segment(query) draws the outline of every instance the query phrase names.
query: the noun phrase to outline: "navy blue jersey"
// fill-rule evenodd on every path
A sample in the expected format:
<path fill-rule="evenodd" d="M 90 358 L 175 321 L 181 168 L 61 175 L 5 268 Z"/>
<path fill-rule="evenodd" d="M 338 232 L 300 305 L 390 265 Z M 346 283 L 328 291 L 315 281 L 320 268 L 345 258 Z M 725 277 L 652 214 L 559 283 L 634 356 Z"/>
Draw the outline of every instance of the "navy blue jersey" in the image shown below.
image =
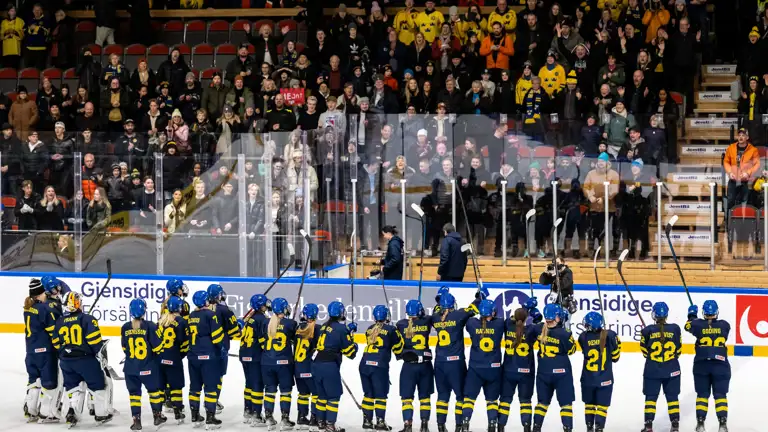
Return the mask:
<path fill-rule="evenodd" d="M 320 325 L 315 323 L 314 326 L 313 332 L 305 337 L 302 337 L 299 333 L 308 327 L 309 323 L 305 321 L 299 324 L 296 334 L 294 358 L 295 368 L 295 372 L 300 378 L 302 374 L 309 374 L 304 377 L 311 377 L 312 355 L 315 349 L 315 345 L 317 340 L 316 335 L 320 329 Z"/>
<path fill-rule="evenodd" d="M 262 357 L 262 365 L 289 365 L 293 363 L 293 342 L 295 338 L 295 332 L 298 326 L 296 321 L 285 317 L 280 320 L 274 337 L 270 337 L 268 332 L 269 320 L 265 321 L 262 327 L 262 331 L 266 339 L 262 346 L 263 350 Z"/>
<path fill-rule="evenodd" d="M 353 338 L 346 325 L 337 321 L 332 321 L 321 326 L 320 330 L 315 332 L 316 337 L 314 361 L 321 362 L 335 362 L 340 363 L 343 355 L 353 360 L 357 353 L 357 345 L 353 340 Z"/>
<path fill-rule="evenodd" d="M 404 338 L 404 345 L 402 355 L 404 360 L 416 362 L 431 361 L 432 357 L 432 352 L 429 346 L 429 338 L 432 328 L 431 321 L 431 317 L 422 317 L 424 318 L 402 319 L 396 323 L 396 327 Z"/>
<path fill-rule="evenodd" d="M 221 344 L 224 338 L 224 331 L 218 320 L 216 314 L 208 307 L 191 312 L 188 319 L 190 338 L 190 346 L 189 355 L 204 361 L 221 355 Z"/>
<path fill-rule="evenodd" d="M 606 336 L 604 348 L 600 349 L 601 332 L 597 331 L 583 332 L 578 339 L 578 343 L 584 355 L 584 359 L 581 380 L 584 385 L 591 386 L 606 386 L 613 383 L 612 363 L 619 361 L 621 350 L 621 343 L 616 333 L 611 330 L 606 330 Z"/>
<path fill-rule="evenodd" d="M 464 331 L 467 321 L 477 313 L 477 309 L 474 303 L 464 309 L 459 309 L 448 312 L 433 313 L 431 317 L 431 323 L 437 332 L 438 342 L 435 355 L 436 362 L 457 361 L 464 361 L 465 357 L 464 335 Z"/>
<path fill-rule="evenodd" d="M 644 370 L 644 377 L 661 379 L 680 375 L 680 368 L 678 359 L 682 351 L 682 339 L 681 330 L 679 326 L 675 324 L 664 324 L 662 334 L 662 326 L 655 324 L 651 324 L 643 329 L 641 333 L 640 349 L 646 359 Z"/>
<path fill-rule="evenodd" d="M 571 332 L 563 328 L 559 325 L 553 328 L 549 328 L 545 338 L 542 332 L 545 323 L 540 323 L 535 325 L 539 346 L 539 366 L 538 373 L 548 375 L 568 372 L 572 372 L 571 362 L 568 356 L 574 354 L 577 348 Z"/>
<path fill-rule="evenodd" d="M 61 316 L 63 315 L 63 311 L 61 301 L 55 298 L 49 297 L 47 300 L 47 304 L 48 306 L 51 310 L 54 315 L 55 319 L 57 319 Z"/>
<path fill-rule="evenodd" d="M 25 308 L 23 313 L 25 328 L 25 335 L 26 351 L 28 354 L 37 353 L 49 353 L 53 351 L 53 345 L 52 341 L 56 322 L 56 320 L 53 310 L 45 303 L 35 301 L 35 303 L 29 308 Z"/>
<path fill-rule="evenodd" d="M 225 350 L 229 350 L 231 338 L 232 339 L 240 337 L 240 330 L 237 322 L 237 318 L 230 308 L 224 304 L 218 302 L 215 306 L 215 312 L 224 331 L 224 338 L 222 344 Z"/>
<path fill-rule="evenodd" d="M 174 296 L 182 299 L 182 306 L 179 312 L 180 316 L 184 318 L 184 319 L 188 319 L 190 312 L 190 306 L 184 298 L 179 296 Z M 170 297 L 168 297 L 163 303 L 161 307 L 161 315 L 167 313 L 167 302 Z"/>
<path fill-rule="evenodd" d="M 141 320 L 138 328 L 134 329 L 131 321 L 125 323 L 121 329 L 121 345 L 126 357 L 123 369 L 125 374 L 134 375 L 143 375 L 158 363 L 157 358 L 159 353 L 163 351 L 163 344 L 162 333 L 155 323 L 145 320 Z"/>
<path fill-rule="evenodd" d="M 88 356 L 94 356 L 101 350 L 103 343 L 101 332 L 96 319 L 91 315 L 78 311 L 57 319 L 52 342 L 54 346 L 59 352 L 59 358 L 72 358 Z"/>
<path fill-rule="evenodd" d="M 177 315 L 169 325 L 159 327 L 163 340 L 163 350 L 160 354 L 160 363 L 167 365 L 175 365 L 179 364 L 189 351 L 190 341 L 190 334 L 187 319 Z"/>
<path fill-rule="evenodd" d="M 728 363 L 728 357 L 726 344 L 730 331 L 730 327 L 729 323 L 723 320 L 716 319 L 712 320 L 700 319 L 695 319 L 686 323 L 685 330 L 689 332 L 696 338 L 694 363 L 712 360 Z"/>
<path fill-rule="evenodd" d="M 517 341 L 516 328 L 516 324 L 512 316 L 506 320 L 505 346 L 504 369 L 506 373 L 520 373 L 524 374 L 535 373 L 535 351 L 538 337 L 536 325 L 525 325 L 519 342 Z"/>
<path fill-rule="evenodd" d="M 482 317 L 470 319 L 467 323 L 466 327 L 471 339 L 469 366 L 476 368 L 501 368 L 502 364 L 502 348 L 505 331 L 505 324 L 503 318 L 494 318 L 489 321 Z"/>
<path fill-rule="evenodd" d="M 239 356 L 242 361 L 261 362 L 263 349 L 262 346 L 266 341 L 266 334 L 264 331 L 268 319 L 262 312 L 256 312 L 246 321 L 241 333 L 241 339 Z"/>
<path fill-rule="evenodd" d="M 388 369 L 391 358 L 391 354 L 399 355 L 403 352 L 404 341 L 402 336 L 397 328 L 390 324 L 385 324 L 379 329 L 378 334 L 373 342 L 370 341 L 377 325 L 375 324 L 366 329 L 366 338 L 367 344 L 360 364 Z"/>

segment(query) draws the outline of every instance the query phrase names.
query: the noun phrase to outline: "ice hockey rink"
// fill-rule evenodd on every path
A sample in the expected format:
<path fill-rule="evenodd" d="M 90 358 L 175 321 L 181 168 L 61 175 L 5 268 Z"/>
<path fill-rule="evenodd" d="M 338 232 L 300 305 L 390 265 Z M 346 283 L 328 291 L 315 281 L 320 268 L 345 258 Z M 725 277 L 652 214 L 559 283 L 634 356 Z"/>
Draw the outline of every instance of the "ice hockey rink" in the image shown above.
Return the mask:
<path fill-rule="evenodd" d="M 764 396 L 768 357 L 731 357 L 732 377 L 728 398 L 729 406 L 729 428 L 731 432 L 767 432 Z M 0 334 L 0 351 L 3 355 L 0 365 L 0 382 L 3 388 L 0 407 L 0 431 L 15 430 L 41 431 L 66 428 L 65 423 L 40 425 L 26 423 L 22 409 L 27 377 L 24 364 L 25 350 L 23 334 Z M 612 404 L 609 410 L 606 431 L 639 431 L 643 423 L 644 398 L 642 394 L 642 375 L 644 360 L 641 354 L 624 352 L 614 368 L 615 380 Z M 223 421 L 222 430 L 243 430 L 248 427 L 242 424 L 244 378 L 238 359 L 230 356 L 229 370 L 224 380 L 221 402 L 226 406 L 219 418 Z M 693 355 L 683 355 L 680 361 L 682 370 L 682 390 L 680 395 L 681 431 L 693 431 L 695 427 L 695 398 L 692 374 Z M 123 381 L 115 381 L 114 406 L 119 412 L 112 422 L 98 427 L 88 415 L 74 429 L 102 429 L 128 430 L 131 424 L 128 394 Z M 390 374 L 392 383 L 387 406 L 387 422 L 396 431 L 402 428 L 401 406 L 398 383 L 401 363 L 392 359 Z M 348 393 L 342 397 L 337 425 L 349 431 L 361 431 L 362 415 Z M 580 351 L 571 356 L 577 399 L 573 406 L 575 431 L 586 431 L 583 416 L 584 406 L 581 402 L 579 380 L 583 358 Z M 343 377 L 359 402 L 363 398 L 357 364 L 362 356 L 362 347 L 355 361 L 344 359 L 342 367 Z M 470 430 L 476 432 L 485 431 L 487 426 L 485 402 L 481 393 L 477 400 Z M 548 432 L 562 431 L 558 403 L 553 400 L 542 430 Z M 117 364 L 123 357 L 118 338 L 112 337 L 109 346 L 110 364 L 122 375 L 122 367 Z M 654 431 L 668 431 L 670 426 L 666 410 L 666 403 L 661 396 Z M 143 424 L 146 431 L 154 430 L 147 394 L 143 393 Z M 520 431 L 519 406 L 515 400 L 506 431 Z M 717 421 L 711 399 L 706 431 L 717 431 Z M 191 423 L 177 425 L 170 418 L 163 430 L 193 430 Z M 437 430 L 434 411 L 435 395 L 433 395 L 430 428 L 433 432 Z M 296 393 L 294 388 L 291 419 L 296 421 Z M 453 431 L 454 417 L 451 413 L 448 423 L 449 431 Z M 185 389 L 185 411 L 189 419 L 189 411 Z M 236 353 L 238 348 L 236 341 L 229 352 Z M 279 411 L 274 414 L 279 419 Z"/>

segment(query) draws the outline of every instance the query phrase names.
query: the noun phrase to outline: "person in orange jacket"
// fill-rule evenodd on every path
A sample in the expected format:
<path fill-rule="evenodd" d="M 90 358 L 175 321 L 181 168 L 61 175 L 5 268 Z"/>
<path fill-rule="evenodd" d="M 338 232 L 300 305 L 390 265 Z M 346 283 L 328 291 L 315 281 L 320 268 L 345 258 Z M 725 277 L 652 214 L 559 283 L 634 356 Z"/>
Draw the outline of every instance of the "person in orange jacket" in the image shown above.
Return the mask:
<path fill-rule="evenodd" d="M 492 24 L 492 33 L 483 40 L 480 49 L 479 55 L 486 57 L 486 68 L 490 70 L 494 81 L 499 81 L 502 70 L 510 70 L 510 59 L 514 54 L 514 47 L 512 38 L 504 33 L 504 27 L 499 21 Z"/>
<path fill-rule="evenodd" d="M 756 175 L 760 170 L 760 158 L 758 150 L 749 140 L 748 132 L 744 128 L 740 128 L 738 132 L 737 141 L 733 143 L 727 148 L 723 162 L 725 171 L 728 176 L 727 195 L 729 209 L 736 205 L 742 204 L 747 202 L 750 190 L 749 183 L 754 180 Z"/>

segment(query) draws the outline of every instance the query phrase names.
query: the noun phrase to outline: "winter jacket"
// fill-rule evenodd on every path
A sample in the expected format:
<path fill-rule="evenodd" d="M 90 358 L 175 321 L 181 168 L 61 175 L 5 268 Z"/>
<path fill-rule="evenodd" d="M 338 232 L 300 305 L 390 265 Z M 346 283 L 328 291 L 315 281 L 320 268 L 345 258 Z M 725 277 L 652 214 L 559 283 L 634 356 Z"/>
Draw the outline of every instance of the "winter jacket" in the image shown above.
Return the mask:
<path fill-rule="evenodd" d="M 44 208 L 39 202 L 38 202 L 35 214 L 37 218 L 37 229 L 41 230 L 58 231 L 64 231 L 64 225 L 63 221 L 64 215 L 64 210 L 62 202 L 60 201 L 55 205 L 50 202 L 50 210 L 47 204 Z"/>
<path fill-rule="evenodd" d="M 203 91 L 201 104 L 201 108 L 205 109 L 208 113 L 208 118 L 214 121 L 221 116 L 223 107 L 230 89 L 222 84 L 221 86 L 217 87 L 212 84 Z"/>
<path fill-rule="evenodd" d="M 24 37 L 24 30 L 25 24 L 23 19 L 17 17 L 13 20 L 3 19 L 2 23 L 0 26 L 0 32 L 3 36 L 2 51 L 3 56 L 8 56 L 13 55 L 20 56 L 21 54 L 22 41 Z"/>
<path fill-rule="evenodd" d="M 266 41 L 260 34 L 248 34 L 247 37 L 248 41 L 254 46 L 254 60 L 255 64 L 260 66 L 264 61 L 265 57 L 265 51 L 268 50 L 270 54 L 271 60 L 273 65 L 279 65 L 279 60 L 277 50 L 277 46 L 283 42 L 284 37 L 280 31 L 280 29 L 276 29 L 276 34 L 270 35 Z M 255 29 L 253 30 L 257 31 L 260 29 Z"/>
<path fill-rule="evenodd" d="M 619 150 L 627 141 L 629 128 L 636 126 L 636 122 L 634 116 L 625 110 L 621 113 L 617 113 L 615 106 L 612 110 L 611 121 L 605 125 L 605 132 L 607 135 L 607 140 L 609 153 L 617 156 Z"/>
<path fill-rule="evenodd" d="M 443 239 L 440 250 L 440 261 L 437 273 L 443 278 L 460 278 L 464 276 L 467 264 L 467 258 L 465 254 L 461 249 L 462 243 L 462 239 L 459 233 L 454 231 L 450 233 Z"/>
<path fill-rule="evenodd" d="M 388 280 L 402 280 L 404 263 L 403 244 L 403 240 L 399 237 L 395 235 L 389 240 L 386 255 L 382 260 L 383 268 L 383 279 Z"/>
<path fill-rule="evenodd" d="M 611 182 L 608 188 L 609 212 L 615 212 L 616 208 L 614 199 L 617 194 L 620 180 L 618 173 L 608 165 L 605 172 L 601 172 L 597 169 L 590 170 L 583 183 L 582 190 L 588 200 L 592 195 L 596 198 L 605 198 L 605 192 L 604 181 Z M 604 202 L 599 203 L 597 201 L 588 203 L 591 211 L 600 213 L 604 212 Z"/>
<path fill-rule="evenodd" d="M 482 56 L 486 57 L 486 67 L 489 69 L 499 69 L 506 70 L 510 69 L 510 58 L 515 54 L 514 45 L 512 37 L 508 35 L 502 36 L 498 51 L 492 51 L 491 48 L 494 44 L 493 35 L 489 35 L 482 42 L 479 54 Z M 511 16 L 515 16 L 513 11 Z"/>
<path fill-rule="evenodd" d="M 39 206 L 40 196 L 33 192 L 30 197 L 25 197 L 23 193 L 17 198 L 16 207 L 14 208 L 14 212 L 19 230 L 34 230 L 38 229 L 38 220 L 35 213 L 40 210 Z M 31 208 L 32 212 L 21 212 L 25 205 Z"/>
<path fill-rule="evenodd" d="M 177 95 L 181 93 L 186 86 L 185 81 L 187 73 L 191 71 L 190 67 L 186 63 L 183 55 L 180 54 L 176 63 L 173 63 L 169 54 L 168 59 L 159 66 L 157 74 L 157 78 L 160 83 L 164 82 L 168 82 L 170 86 L 170 93 L 173 95 Z"/>
<path fill-rule="evenodd" d="M 117 29 L 117 20 L 116 11 L 118 8 L 118 3 L 114 0 L 96 0 L 94 6 L 96 22 L 96 25 L 102 27 L 107 27 L 113 29 Z"/>
<path fill-rule="evenodd" d="M 755 146 L 748 142 L 740 160 L 738 158 L 738 142 L 734 142 L 726 149 L 725 156 L 723 160 L 723 164 L 726 174 L 735 176 L 737 180 L 742 180 L 742 173 L 746 173 L 748 179 L 752 180 L 760 170 L 761 166 L 759 152 Z"/>
<path fill-rule="evenodd" d="M 28 98 L 26 100 L 16 99 L 11 106 L 9 114 L 9 121 L 17 135 L 21 141 L 26 141 L 30 131 L 34 130 L 39 120 L 39 112 L 36 103 Z"/>

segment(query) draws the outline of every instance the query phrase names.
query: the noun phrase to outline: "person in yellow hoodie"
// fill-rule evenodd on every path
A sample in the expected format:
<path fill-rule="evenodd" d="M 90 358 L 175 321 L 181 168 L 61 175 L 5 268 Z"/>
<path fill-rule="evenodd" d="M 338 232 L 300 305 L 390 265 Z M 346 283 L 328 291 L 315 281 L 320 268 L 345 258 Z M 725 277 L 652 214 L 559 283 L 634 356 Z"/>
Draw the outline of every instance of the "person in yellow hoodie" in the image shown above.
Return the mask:
<path fill-rule="evenodd" d="M 413 9 L 414 4 L 414 0 L 405 0 L 405 8 L 398 11 L 394 20 L 394 28 L 398 35 L 398 40 L 406 45 L 410 45 L 414 40 L 417 29 L 415 22 L 419 12 Z"/>
<path fill-rule="evenodd" d="M 2 34 L 2 63 L 3 67 L 18 69 L 20 61 L 22 41 L 24 34 L 25 23 L 21 18 L 17 17 L 15 6 L 10 5 L 7 11 L 7 15 L 0 26 L 0 34 Z"/>
<path fill-rule="evenodd" d="M 489 16 L 486 29 L 488 33 L 492 33 L 492 27 L 495 22 L 501 22 L 507 34 L 511 36 L 514 43 L 515 37 L 514 32 L 517 25 L 517 16 L 516 12 L 509 8 L 507 4 L 507 0 L 497 0 L 497 7 Z"/>
<path fill-rule="evenodd" d="M 435 39 L 444 21 L 444 17 L 443 14 L 435 9 L 435 4 L 434 0 L 426 0 L 426 9 L 418 14 L 414 21 L 418 31 L 423 34 L 425 40 L 431 44 Z"/>
<path fill-rule="evenodd" d="M 483 40 L 487 34 L 488 22 L 481 14 L 479 6 L 475 3 L 471 2 L 466 13 L 458 17 L 458 20 L 455 25 L 456 35 L 460 40 L 462 44 L 466 44 L 469 39 L 469 34 L 471 30 L 477 35 L 479 40 Z"/>
<path fill-rule="evenodd" d="M 561 90 L 566 85 L 566 74 L 564 68 L 556 62 L 557 58 L 557 54 L 554 50 L 550 49 L 547 55 L 546 63 L 539 71 L 538 75 L 542 81 L 542 86 L 546 92 L 551 97 L 555 93 Z"/>
<path fill-rule="evenodd" d="M 612 19 L 617 22 L 618 22 L 622 11 L 626 9 L 628 5 L 628 0 L 598 0 L 598 9 L 601 10 L 607 9 L 610 10 Z"/>
<path fill-rule="evenodd" d="M 533 76 L 532 71 L 532 65 L 530 61 L 525 61 L 523 67 L 523 71 L 522 75 L 518 80 L 515 87 L 515 100 L 518 107 L 522 106 L 525 97 L 528 91 L 532 86 L 532 80 Z"/>

